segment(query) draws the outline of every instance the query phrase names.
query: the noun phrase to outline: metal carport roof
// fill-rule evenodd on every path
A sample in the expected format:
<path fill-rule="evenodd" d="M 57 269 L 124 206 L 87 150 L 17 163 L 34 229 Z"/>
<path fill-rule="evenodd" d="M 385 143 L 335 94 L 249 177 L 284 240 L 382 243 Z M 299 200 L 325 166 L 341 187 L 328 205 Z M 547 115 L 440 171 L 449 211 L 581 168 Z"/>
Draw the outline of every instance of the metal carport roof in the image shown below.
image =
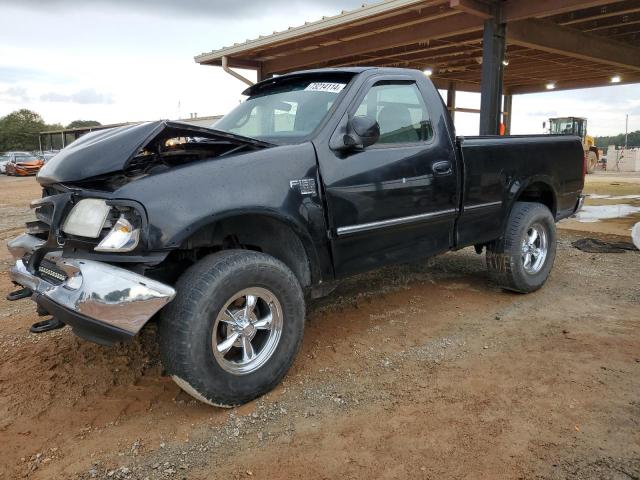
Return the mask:
<path fill-rule="evenodd" d="M 571 89 L 608 85 L 613 81 L 617 83 L 640 83 L 640 0 L 387 0 L 269 35 L 198 55 L 194 59 L 202 65 L 223 65 L 223 60 L 231 67 L 256 69 L 260 78 L 302 69 L 332 66 L 363 65 L 405 67 L 431 70 L 434 83 L 438 88 L 482 92 L 485 100 L 490 97 L 493 104 L 502 92 L 508 95 L 542 91 L 548 88 Z M 483 83 L 483 62 L 486 77 Z"/>

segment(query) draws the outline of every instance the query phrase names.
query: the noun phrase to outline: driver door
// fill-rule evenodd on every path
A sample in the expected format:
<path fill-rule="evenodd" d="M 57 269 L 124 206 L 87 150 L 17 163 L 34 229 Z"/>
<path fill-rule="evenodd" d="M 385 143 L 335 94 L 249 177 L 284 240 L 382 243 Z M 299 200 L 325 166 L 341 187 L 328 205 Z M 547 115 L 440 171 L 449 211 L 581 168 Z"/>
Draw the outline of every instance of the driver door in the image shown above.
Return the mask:
<path fill-rule="evenodd" d="M 338 277 L 388 264 L 412 260 L 446 251 L 452 243 L 453 227 L 457 210 L 455 158 L 449 138 L 444 131 L 438 132 L 432 123 L 423 92 L 413 79 L 396 76 L 388 79 L 376 77 L 367 83 L 347 114 L 348 118 L 363 115 L 375 118 L 379 124 L 381 134 L 377 143 L 364 149 L 342 152 L 327 149 L 326 154 L 319 154 L 320 166 L 329 213 L 335 273 Z"/>

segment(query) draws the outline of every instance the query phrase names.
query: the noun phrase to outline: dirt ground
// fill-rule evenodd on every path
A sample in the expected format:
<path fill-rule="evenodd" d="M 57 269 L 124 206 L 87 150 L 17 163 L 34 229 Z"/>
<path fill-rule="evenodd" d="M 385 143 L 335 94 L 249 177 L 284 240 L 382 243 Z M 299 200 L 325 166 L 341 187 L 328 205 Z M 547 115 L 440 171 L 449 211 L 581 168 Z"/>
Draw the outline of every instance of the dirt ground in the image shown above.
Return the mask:
<path fill-rule="evenodd" d="M 588 223 L 571 220 L 561 223 L 558 254 L 551 278 L 542 290 L 526 296 L 502 291 L 488 281 L 483 257 L 467 249 L 423 263 L 388 268 L 346 280 L 330 297 L 309 304 L 304 344 L 296 364 L 276 391 L 239 409 L 224 410 L 198 404 L 162 375 L 153 327 L 147 328 L 135 342 L 108 349 L 77 339 L 66 329 L 40 335 L 28 334 L 28 326 L 37 319 L 32 301 L 0 303 L 0 479 L 104 478 L 113 479 L 311 478 L 448 479 L 640 479 L 640 252 L 588 254 L 571 247 L 572 240 L 588 236 L 617 233 L 627 240 L 634 216 Z M 29 213 L 25 205 L 40 193 L 33 179 L 0 178 L 0 242 L 18 233 Z M 615 196 L 640 194 L 640 177 L 589 176 L 588 193 Z M 0 292 L 12 290 L 8 277 L 9 256 L 0 248 Z M 589 199 L 591 205 L 606 203 L 608 199 Z"/>

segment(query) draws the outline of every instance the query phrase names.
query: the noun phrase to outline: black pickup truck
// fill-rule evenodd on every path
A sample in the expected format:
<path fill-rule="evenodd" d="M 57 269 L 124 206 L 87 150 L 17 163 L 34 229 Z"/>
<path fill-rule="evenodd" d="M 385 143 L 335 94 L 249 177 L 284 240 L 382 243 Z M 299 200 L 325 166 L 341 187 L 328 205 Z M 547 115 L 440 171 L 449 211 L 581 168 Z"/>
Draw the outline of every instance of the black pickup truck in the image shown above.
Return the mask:
<path fill-rule="evenodd" d="M 450 117 L 434 85 L 420 71 L 382 68 L 343 68 L 298 72 L 262 81 L 246 89 L 247 99 L 209 129 L 177 122 L 157 121 L 90 133 L 68 146 L 42 168 L 36 180 L 43 186 L 43 197 L 33 202 L 37 220 L 27 224 L 27 232 L 7 244 L 16 261 L 9 276 L 21 289 L 8 295 L 13 300 L 30 296 L 37 304 L 39 314 L 54 317 L 41 330 L 68 324 L 79 336 L 106 345 L 132 338 L 151 318 L 158 322 L 159 338 L 165 369 L 184 390 L 203 402 L 224 407 L 244 403 L 272 389 L 288 371 L 300 346 L 304 328 L 305 300 L 327 294 L 339 279 L 387 264 L 416 261 L 472 245 L 479 254 L 486 249 L 489 277 L 506 289 L 527 293 L 542 287 L 553 265 L 556 247 L 555 222 L 573 214 L 580 207 L 584 178 L 584 152 L 577 136 L 456 137 Z"/>

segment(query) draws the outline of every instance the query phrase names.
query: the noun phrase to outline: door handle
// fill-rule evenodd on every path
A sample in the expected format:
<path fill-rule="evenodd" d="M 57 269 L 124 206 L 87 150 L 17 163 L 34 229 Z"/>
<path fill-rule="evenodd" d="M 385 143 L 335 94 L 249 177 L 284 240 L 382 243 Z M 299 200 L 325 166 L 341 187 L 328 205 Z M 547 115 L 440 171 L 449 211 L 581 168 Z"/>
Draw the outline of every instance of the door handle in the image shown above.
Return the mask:
<path fill-rule="evenodd" d="M 441 176 L 448 175 L 452 173 L 452 165 L 450 161 L 441 161 L 433 163 L 432 168 L 434 175 Z"/>

